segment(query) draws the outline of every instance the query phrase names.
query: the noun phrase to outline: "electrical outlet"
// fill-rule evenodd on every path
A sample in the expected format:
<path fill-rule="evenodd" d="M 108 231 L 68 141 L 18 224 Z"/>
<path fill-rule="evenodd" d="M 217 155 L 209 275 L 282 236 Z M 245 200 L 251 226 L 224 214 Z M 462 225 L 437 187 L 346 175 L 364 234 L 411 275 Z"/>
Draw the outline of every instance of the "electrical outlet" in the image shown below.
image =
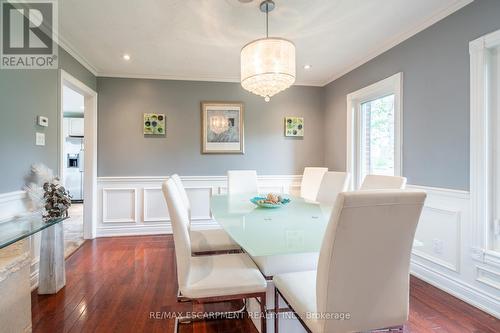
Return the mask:
<path fill-rule="evenodd" d="M 495 219 L 493 229 L 493 234 L 496 236 L 500 236 L 500 219 Z"/>
<path fill-rule="evenodd" d="M 39 146 L 45 146 L 45 134 L 43 133 L 36 132 L 36 145 Z"/>
<path fill-rule="evenodd" d="M 444 249 L 444 243 L 442 240 L 438 239 L 433 239 L 432 244 L 432 248 L 434 253 L 438 254 L 442 254 Z"/>

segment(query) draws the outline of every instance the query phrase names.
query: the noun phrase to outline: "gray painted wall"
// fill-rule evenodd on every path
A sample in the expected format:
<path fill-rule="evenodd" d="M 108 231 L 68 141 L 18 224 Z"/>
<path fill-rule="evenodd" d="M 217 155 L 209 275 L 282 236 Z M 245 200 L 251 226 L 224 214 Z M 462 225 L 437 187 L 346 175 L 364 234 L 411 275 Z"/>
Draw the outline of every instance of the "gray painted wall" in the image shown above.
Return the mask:
<path fill-rule="evenodd" d="M 239 83 L 194 82 L 182 81 L 98 78 L 98 108 L 99 112 L 98 147 L 98 176 L 161 176 L 176 173 L 183 175 L 224 175 L 228 169 L 255 169 L 261 174 L 297 174 L 302 172 L 304 166 L 324 165 L 323 89 L 316 87 L 293 87 L 273 97 L 269 103 L 265 103 L 263 99 L 243 90 Z M 201 155 L 200 150 L 200 134 L 201 120 L 200 102 L 205 100 L 218 101 L 243 101 L 245 108 L 245 155 Z M 158 138 L 145 138 L 142 132 L 142 119 L 145 112 L 165 113 L 167 118 L 167 136 Z M 303 116 L 305 120 L 305 135 L 303 139 L 284 138 L 284 116 Z"/>
<path fill-rule="evenodd" d="M 346 100 L 347 94 L 398 72 L 404 72 L 404 130 L 403 169 L 411 184 L 415 184 L 468 190 L 469 186 L 469 65 L 468 42 L 480 36 L 500 28 L 500 0 L 476 0 L 475 2 L 328 85 L 324 88 L 294 87 L 274 97 L 270 103 L 266 103 L 260 98 L 244 91 L 238 83 L 225 83 L 96 78 L 61 48 L 59 66 L 99 92 L 99 176 L 166 175 L 175 171 L 184 175 L 221 174 L 232 168 L 255 168 L 262 174 L 289 174 L 300 173 L 305 165 L 326 165 L 335 170 L 345 170 Z M 31 70 L 27 71 L 0 71 L 0 193 L 20 189 L 24 183 L 23 179 L 33 162 L 44 162 L 56 170 L 58 154 L 57 130 L 58 88 L 58 71 Z M 245 102 L 246 155 L 200 155 L 200 102 L 204 100 L 233 100 Z M 161 112 L 167 114 L 167 138 L 143 138 L 141 121 L 143 112 Z M 305 116 L 305 139 L 291 139 L 283 137 L 283 119 L 285 115 Z M 46 132 L 46 147 L 34 146 L 35 130 Z M 35 125 L 36 114 L 49 117 L 50 125 L 46 130 Z"/>
<path fill-rule="evenodd" d="M 59 67 L 61 68 L 70 74 L 95 91 L 97 90 L 97 80 L 95 76 L 88 70 L 83 66 L 73 57 L 63 49 L 59 46 Z"/>
<path fill-rule="evenodd" d="M 326 86 L 325 97 L 326 115 L 325 113 L 326 165 L 334 170 L 345 170 L 346 152 L 346 95 L 398 72 L 403 72 L 403 172 L 409 183 L 414 184 L 465 190 L 469 190 L 469 65 L 468 42 L 485 34 L 500 29 L 500 0 L 477 0 L 464 8 Z"/>
<path fill-rule="evenodd" d="M 38 162 L 44 163 L 57 172 L 58 164 L 58 133 L 59 78 L 57 70 L 0 70 L 0 193 L 20 190 L 25 183 L 25 177 L 29 172 L 31 164 Z M 71 74 L 91 87 L 96 88 L 96 78 L 60 47 L 59 52 L 60 59 L 59 67 Z M 46 146 L 35 146 L 35 131 L 46 133 Z M 49 127 L 45 128 L 36 125 L 36 118 L 38 114 L 49 118 Z"/>
<path fill-rule="evenodd" d="M 57 138 L 57 117 L 58 95 L 57 85 L 58 77 L 57 70 L 0 70 L 0 154 L 1 158 L 0 167 L 0 193 L 20 190 L 25 183 L 24 178 L 28 173 L 33 162 L 43 162 L 55 171 L 57 170 L 57 153 L 58 149 Z M 35 146 L 35 131 L 46 133 L 46 146 Z M 49 128 L 44 128 L 36 125 L 36 115 L 49 117 Z"/>

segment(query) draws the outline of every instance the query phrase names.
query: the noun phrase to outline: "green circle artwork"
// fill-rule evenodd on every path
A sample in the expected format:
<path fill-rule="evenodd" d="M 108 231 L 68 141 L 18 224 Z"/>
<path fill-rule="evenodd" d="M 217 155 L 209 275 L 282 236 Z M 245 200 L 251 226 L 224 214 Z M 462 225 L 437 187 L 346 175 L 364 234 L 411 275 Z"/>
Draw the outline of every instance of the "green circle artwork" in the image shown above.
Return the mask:
<path fill-rule="evenodd" d="M 166 129 L 166 118 L 164 114 L 148 113 L 144 113 L 144 128 L 143 133 L 146 135 L 165 135 Z"/>
<path fill-rule="evenodd" d="M 300 117 L 286 117 L 285 120 L 285 136 L 292 137 L 303 137 L 304 135 L 304 118 Z"/>

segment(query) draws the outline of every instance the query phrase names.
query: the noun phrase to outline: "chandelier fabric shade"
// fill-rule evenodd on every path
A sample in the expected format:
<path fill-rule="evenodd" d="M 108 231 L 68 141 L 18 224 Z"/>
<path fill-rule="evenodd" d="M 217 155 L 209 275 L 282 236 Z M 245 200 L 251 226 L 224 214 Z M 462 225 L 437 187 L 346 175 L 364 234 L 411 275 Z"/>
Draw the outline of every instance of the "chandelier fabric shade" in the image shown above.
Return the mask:
<path fill-rule="evenodd" d="M 295 45 L 290 41 L 285 39 L 269 37 L 256 40 L 243 47 L 241 51 L 241 84 L 244 89 L 263 97 L 268 101 L 269 98 L 293 85 L 295 81 L 296 73 Z"/>

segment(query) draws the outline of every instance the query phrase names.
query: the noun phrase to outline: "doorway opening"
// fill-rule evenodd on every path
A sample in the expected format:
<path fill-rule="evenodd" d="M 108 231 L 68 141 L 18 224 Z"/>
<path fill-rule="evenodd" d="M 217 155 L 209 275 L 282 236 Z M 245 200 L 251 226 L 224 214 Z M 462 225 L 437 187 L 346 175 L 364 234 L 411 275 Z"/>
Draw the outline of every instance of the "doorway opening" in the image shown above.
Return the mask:
<path fill-rule="evenodd" d="M 84 121 L 85 115 L 84 96 L 67 85 L 63 84 L 63 147 L 62 158 L 63 162 L 62 183 L 71 196 L 72 205 L 69 209 L 69 218 L 63 224 L 66 256 L 72 253 L 83 244 L 84 240 L 83 235 L 84 180 L 85 173 L 84 166 L 85 151 L 84 146 Z"/>
<path fill-rule="evenodd" d="M 69 219 L 64 222 L 65 252 L 66 256 L 73 252 L 87 239 L 95 238 L 97 171 L 97 93 L 93 90 L 66 72 L 61 69 L 60 77 L 59 150 L 59 178 L 72 197 L 72 205 L 69 211 Z"/>

